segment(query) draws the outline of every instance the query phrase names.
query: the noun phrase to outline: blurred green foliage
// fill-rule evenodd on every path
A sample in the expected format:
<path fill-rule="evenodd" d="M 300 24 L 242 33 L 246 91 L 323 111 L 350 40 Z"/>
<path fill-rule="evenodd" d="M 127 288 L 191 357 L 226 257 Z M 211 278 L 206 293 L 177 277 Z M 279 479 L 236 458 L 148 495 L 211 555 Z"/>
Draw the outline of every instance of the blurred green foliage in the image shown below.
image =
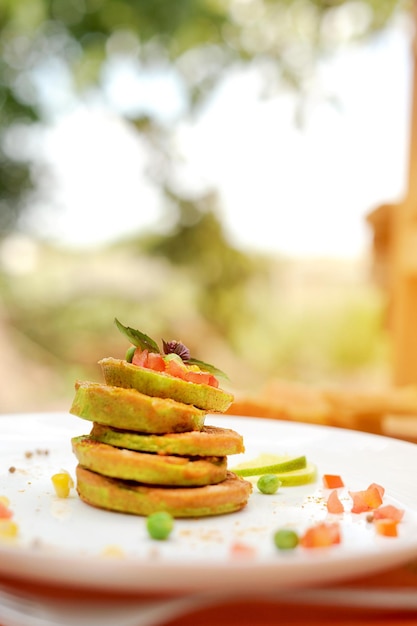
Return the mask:
<path fill-rule="evenodd" d="M 133 61 L 139 72 L 172 66 L 186 102 L 184 114 L 189 115 L 223 77 L 228 68 L 236 64 L 255 63 L 264 75 L 266 92 L 291 86 L 303 94 L 307 93 L 316 60 L 348 41 L 365 37 L 386 26 L 400 10 L 406 10 L 411 3 L 406 0 L 363 0 L 359 2 L 318 0 L 128 0 L 2 0 L 0 7 L 0 236 L 12 231 L 27 206 L 28 193 L 35 176 L 33 165 L 25 150 L 9 135 L 15 126 L 31 126 L 34 122 L 45 121 L 56 112 L 41 87 L 40 75 L 53 63 L 66 78 L 72 97 L 83 98 L 94 86 L 101 88 L 106 67 L 115 57 Z M 146 128 L 141 127 L 143 110 L 128 114 L 132 123 L 143 134 L 156 126 L 165 137 L 170 132 L 151 112 Z M 175 155 L 167 154 L 169 162 Z"/>
<path fill-rule="evenodd" d="M 142 235 L 100 251 L 69 253 L 40 242 L 31 267 L 22 272 L 15 260 L 22 252 L 1 252 L 6 260 L 0 267 L 0 323 L 6 328 L 10 351 L 4 343 L 4 376 L 13 372 L 18 396 L 15 405 L 0 398 L 0 411 L 12 405 L 18 410 L 27 405 L 35 409 L 34 393 L 40 393 L 39 406 L 53 398 L 68 400 L 75 377 L 99 377 L 96 362 L 105 355 L 122 356 L 126 347 L 112 323 L 113 316 L 154 336 L 183 339 L 196 356 L 228 371 L 235 387 L 247 390 L 257 387 L 268 375 L 317 380 L 384 365 L 386 356 L 382 322 L 383 303 L 366 280 L 341 289 L 332 284 L 323 290 L 328 274 L 320 275 L 314 292 L 299 285 L 296 298 L 285 282 L 289 267 L 284 259 L 270 259 L 240 251 L 230 243 L 219 218 L 216 193 L 192 194 L 176 182 L 177 157 L 171 135 L 176 123 L 195 114 L 230 68 L 255 65 L 264 78 L 266 94 L 290 88 L 306 97 L 316 61 L 347 42 L 366 37 L 389 24 L 399 11 L 408 10 L 407 3 L 399 0 L 362 0 L 358 2 L 315 0 L 4 0 L 0 1 L 0 241 L 23 229 L 21 217 L 30 207 L 37 175 L 36 150 L 31 152 L 25 142 L 29 129 L 49 123 L 53 117 L 102 89 L 106 69 L 114 59 L 132 62 L 138 73 L 172 69 L 184 99 L 184 108 L 168 123 L 152 111 L 131 108 L 121 112 L 148 148 L 149 174 L 164 193 L 169 227 L 162 234 Z M 46 77 L 53 67 L 67 89 L 53 98 Z"/>

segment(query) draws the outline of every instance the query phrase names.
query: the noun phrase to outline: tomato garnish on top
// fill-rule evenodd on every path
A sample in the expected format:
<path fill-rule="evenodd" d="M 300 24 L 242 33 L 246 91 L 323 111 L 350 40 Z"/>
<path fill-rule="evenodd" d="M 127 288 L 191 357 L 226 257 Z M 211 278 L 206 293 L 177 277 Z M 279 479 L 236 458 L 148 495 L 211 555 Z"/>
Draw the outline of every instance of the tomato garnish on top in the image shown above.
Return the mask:
<path fill-rule="evenodd" d="M 193 383 L 209 385 L 215 387 L 219 387 L 219 382 L 217 376 L 228 378 L 222 371 L 212 365 L 191 357 L 189 349 L 179 341 L 168 341 L 162 340 L 163 348 L 162 353 L 156 341 L 141 331 L 124 326 L 115 318 L 116 327 L 134 344 L 127 350 L 126 360 L 136 366 L 143 367 L 174 376 Z"/>
<path fill-rule="evenodd" d="M 189 382 L 209 385 L 215 387 L 219 387 L 219 381 L 213 374 L 201 370 L 195 365 L 188 365 L 182 362 L 181 358 L 165 358 L 160 354 L 154 353 L 140 348 L 136 348 L 131 361 L 133 365 L 147 368 L 157 372 L 162 372 Z"/>

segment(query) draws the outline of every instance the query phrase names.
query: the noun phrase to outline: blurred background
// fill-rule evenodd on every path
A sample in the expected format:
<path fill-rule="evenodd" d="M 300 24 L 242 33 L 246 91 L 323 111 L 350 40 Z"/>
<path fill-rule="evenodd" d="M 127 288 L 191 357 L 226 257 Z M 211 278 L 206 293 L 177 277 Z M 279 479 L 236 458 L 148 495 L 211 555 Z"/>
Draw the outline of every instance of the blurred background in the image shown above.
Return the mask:
<path fill-rule="evenodd" d="M 183 340 L 195 357 L 214 364 L 229 373 L 228 387 L 237 393 L 256 393 L 267 380 L 277 379 L 315 384 L 378 387 L 415 381 L 396 375 L 398 358 L 393 337 L 391 283 L 393 266 L 387 256 L 388 227 L 405 206 L 409 212 L 414 60 L 414 3 L 383 0 L 0 0 L 0 413 L 68 409 L 76 378 L 102 380 L 96 361 L 105 356 L 123 357 L 128 346 L 113 324 L 113 317 L 156 338 Z M 417 251 L 416 238 L 409 245 Z"/>

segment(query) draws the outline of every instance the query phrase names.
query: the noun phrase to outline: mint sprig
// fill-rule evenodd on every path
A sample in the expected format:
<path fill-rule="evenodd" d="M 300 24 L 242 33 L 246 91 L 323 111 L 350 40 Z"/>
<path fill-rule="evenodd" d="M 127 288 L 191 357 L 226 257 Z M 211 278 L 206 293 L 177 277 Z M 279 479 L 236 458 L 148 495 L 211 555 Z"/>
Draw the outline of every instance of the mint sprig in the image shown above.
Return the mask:
<path fill-rule="evenodd" d="M 138 330 L 127 327 L 122 324 L 115 318 L 115 323 L 120 332 L 126 336 L 133 345 L 139 347 L 143 350 L 148 350 L 155 353 L 161 353 L 160 349 L 155 341 L 147 335 Z"/>
<path fill-rule="evenodd" d="M 115 323 L 119 331 L 127 337 L 134 346 L 139 347 L 143 350 L 147 350 L 154 353 L 163 354 L 158 345 L 152 338 L 138 330 L 124 325 L 115 317 Z M 174 350 L 174 352 L 180 356 L 186 365 L 196 365 L 202 370 L 221 378 L 228 379 L 228 376 L 222 371 L 216 367 L 208 363 L 191 357 L 185 358 L 181 355 L 188 356 L 189 352 L 184 345 L 184 351 Z M 168 345 L 183 345 L 178 342 L 166 342 L 162 339 L 165 352 L 167 354 L 166 350 L 169 349 Z"/>

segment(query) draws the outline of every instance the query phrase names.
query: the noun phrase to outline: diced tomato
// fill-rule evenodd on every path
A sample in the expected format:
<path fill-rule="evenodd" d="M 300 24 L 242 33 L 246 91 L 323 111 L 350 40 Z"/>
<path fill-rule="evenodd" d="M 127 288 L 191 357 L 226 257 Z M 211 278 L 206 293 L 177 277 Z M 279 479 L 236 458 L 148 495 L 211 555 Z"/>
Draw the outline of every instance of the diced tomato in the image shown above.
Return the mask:
<path fill-rule="evenodd" d="M 339 497 L 336 489 L 334 489 L 330 494 L 327 500 L 327 509 L 329 513 L 336 514 L 343 513 L 344 511 L 344 507 Z"/>
<path fill-rule="evenodd" d="M 322 478 L 324 488 L 329 489 L 334 489 L 344 487 L 344 483 L 340 475 L 338 475 L 324 474 Z"/>
<path fill-rule="evenodd" d="M 176 359 L 172 359 L 166 362 L 166 373 L 184 380 L 187 373 L 187 368 L 180 362 Z"/>
<path fill-rule="evenodd" d="M 185 379 L 189 382 L 191 382 L 201 384 L 206 384 L 207 386 L 209 379 L 209 375 L 208 373 L 196 371 L 188 370 L 185 376 Z"/>
<path fill-rule="evenodd" d="M 139 366 L 145 367 L 151 369 L 155 371 L 165 371 L 165 362 L 161 354 L 151 352 L 137 348 L 134 353 L 132 360 L 132 364 Z"/>
<path fill-rule="evenodd" d="M 195 369 L 188 369 L 186 365 L 181 363 L 176 359 L 172 359 L 167 362 L 166 367 L 166 372 L 171 375 L 181 378 L 189 382 L 200 384 L 204 384 L 216 387 L 219 387 L 218 380 L 213 375 L 207 372 L 194 370 Z"/>
<path fill-rule="evenodd" d="M 365 491 L 351 492 L 349 490 L 349 494 L 353 501 L 353 505 L 351 509 L 352 513 L 360 513 L 371 510 L 371 508 L 366 501 L 365 495 Z"/>
<path fill-rule="evenodd" d="M 204 384 L 209 385 L 211 380 L 212 376 L 211 374 L 207 372 L 199 371 L 188 370 L 185 376 L 185 379 L 189 382 L 191 382 L 199 384 Z"/>
<path fill-rule="evenodd" d="M 0 502 L 0 519 L 8 519 L 12 517 L 13 516 L 13 512 L 6 504 L 1 501 Z"/>
<path fill-rule="evenodd" d="M 380 490 L 377 485 L 372 484 L 365 490 L 353 492 L 349 491 L 349 495 L 351 496 L 353 500 L 352 513 L 360 513 L 376 509 L 382 504 L 382 498 Z"/>
<path fill-rule="evenodd" d="M 397 529 L 398 522 L 397 520 L 389 519 L 379 519 L 375 521 L 375 526 L 377 534 L 388 537 L 398 537 L 398 527 Z"/>
<path fill-rule="evenodd" d="M 375 487 L 379 492 L 382 499 L 385 493 L 385 488 L 382 486 L 376 483 L 372 483 L 367 489 Z"/>
<path fill-rule="evenodd" d="M 384 519 L 390 519 L 397 522 L 401 521 L 404 515 L 404 510 L 398 508 L 392 505 L 385 505 L 376 509 L 373 514 L 373 520 Z"/>
<path fill-rule="evenodd" d="M 132 358 L 132 364 L 138 366 L 146 367 L 147 360 L 149 352 L 148 350 L 142 350 L 141 348 L 137 348 L 134 353 L 133 357 Z"/>
<path fill-rule="evenodd" d="M 340 526 L 337 522 L 333 523 L 329 523 L 321 522 L 307 529 L 300 539 L 300 545 L 306 548 L 311 548 L 328 547 L 332 545 L 339 544 L 341 540 Z"/>
<path fill-rule="evenodd" d="M 161 354 L 149 352 L 146 362 L 146 367 L 151 369 L 155 371 L 164 372 L 166 368 L 166 364 Z"/>
<path fill-rule="evenodd" d="M 219 386 L 219 382 L 217 378 L 212 374 L 209 374 L 209 385 L 218 388 Z"/>

